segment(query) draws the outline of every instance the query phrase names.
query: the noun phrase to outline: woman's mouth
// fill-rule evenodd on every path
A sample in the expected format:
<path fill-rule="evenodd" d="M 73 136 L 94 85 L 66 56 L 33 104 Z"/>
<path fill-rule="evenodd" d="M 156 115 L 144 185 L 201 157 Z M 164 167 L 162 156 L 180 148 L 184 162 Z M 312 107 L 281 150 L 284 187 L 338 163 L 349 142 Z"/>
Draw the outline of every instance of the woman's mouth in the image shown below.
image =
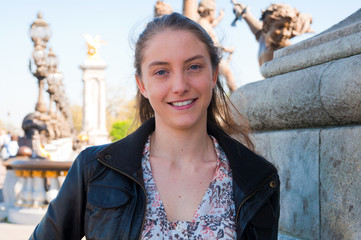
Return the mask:
<path fill-rule="evenodd" d="M 191 99 L 193 100 L 180 101 L 176 102 L 171 102 L 170 104 L 173 106 L 180 107 L 188 105 L 195 101 L 195 99 Z"/>

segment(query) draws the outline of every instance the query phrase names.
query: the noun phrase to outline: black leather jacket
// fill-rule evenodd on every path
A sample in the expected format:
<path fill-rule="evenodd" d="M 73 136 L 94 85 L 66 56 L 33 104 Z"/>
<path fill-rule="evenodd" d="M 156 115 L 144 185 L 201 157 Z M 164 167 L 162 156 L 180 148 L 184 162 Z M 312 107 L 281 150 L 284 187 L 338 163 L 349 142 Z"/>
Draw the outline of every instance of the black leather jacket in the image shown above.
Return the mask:
<path fill-rule="evenodd" d="M 85 235 L 87 239 L 140 239 L 143 226 L 146 207 L 146 197 L 142 173 L 141 160 L 145 143 L 149 135 L 154 129 L 155 123 L 153 118 L 141 126 L 137 131 L 120 141 L 106 145 L 88 148 L 81 153 L 74 162 L 56 198 L 49 204 L 48 211 L 34 231 L 30 239 L 40 239 L 44 240 L 57 239 L 69 240 L 74 239 L 80 239 Z M 234 197 L 236 206 L 237 234 L 237 239 L 277 239 L 279 212 L 279 181 L 276 169 L 272 164 L 257 155 L 230 137 L 217 127 L 208 124 L 208 133 L 216 138 L 226 154 L 232 168 Z"/>

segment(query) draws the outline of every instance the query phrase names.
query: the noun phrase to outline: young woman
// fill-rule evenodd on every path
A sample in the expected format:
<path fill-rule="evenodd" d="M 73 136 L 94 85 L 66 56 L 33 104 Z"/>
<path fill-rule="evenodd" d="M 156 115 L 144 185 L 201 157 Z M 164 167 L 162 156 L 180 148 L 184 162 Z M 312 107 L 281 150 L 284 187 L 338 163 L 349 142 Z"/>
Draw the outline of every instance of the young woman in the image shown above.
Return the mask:
<path fill-rule="evenodd" d="M 125 138 L 113 144 L 89 148 L 82 152 L 75 161 L 56 199 L 49 204 L 48 211 L 34 232 L 30 239 L 80 239 L 85 235 L 87 239 L 277 239 L 279 212 L 279 184 L 277 172 L 273 165 L 251 151 L 252 145 L 247 132 L 247 125 L 239 126 L 232 119 L 227 98 L 218 80 L 219 51 L 203 28 L 193 21 L 177 13 L 173 13 L 156 19 L 149 23 L 137 42 L 135 52 L 136 79 L 139 89 L 139 117 L 142 124 L 136 131 Z M 249 148 L 232 138 L 228 134 L 238 134 Z"/>

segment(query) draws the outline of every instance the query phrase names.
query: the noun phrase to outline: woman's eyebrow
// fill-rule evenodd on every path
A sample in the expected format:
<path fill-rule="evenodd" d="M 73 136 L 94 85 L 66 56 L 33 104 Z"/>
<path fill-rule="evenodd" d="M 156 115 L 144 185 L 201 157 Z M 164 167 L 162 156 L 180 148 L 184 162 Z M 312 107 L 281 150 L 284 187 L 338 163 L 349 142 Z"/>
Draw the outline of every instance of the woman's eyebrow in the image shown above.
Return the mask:
<path fill-rule="evenodd" d="M 202 55 L 197 55 L 195 56 L 190 58 L 185 61 L 186 63 L 189 62 L 190 62 L 197 59 L 204 59 L 206 58 Z"/>
<path fill-rule="evenodd" d="M 157 61 L 153 61 L 155 62 L 151 62 L 148 66 L 148 68 L 153 67 L 151 66 L 162 65 L 169 65 L 169 63 L 167 62 Z"/>

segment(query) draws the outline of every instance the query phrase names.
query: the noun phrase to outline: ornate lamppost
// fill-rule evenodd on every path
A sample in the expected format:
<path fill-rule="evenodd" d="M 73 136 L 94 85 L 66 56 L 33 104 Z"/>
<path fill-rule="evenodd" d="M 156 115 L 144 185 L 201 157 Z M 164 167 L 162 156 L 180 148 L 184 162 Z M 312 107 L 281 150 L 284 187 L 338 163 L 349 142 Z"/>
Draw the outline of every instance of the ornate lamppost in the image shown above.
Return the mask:
<path fill-rule="evenodd" d="M 36 104 L 35 110 L 41 113 L 46 113 L 46 106 L 43 95 L 44 87 L 44 79 L 47 73 L 47 63 L 46 58 L 47 58 L 45 50 L 46 44 L 51 36 L 51 32 L 49 27 L 47 23 L 42 19 L 42 15 L 39 11 L 37 18 L 31 25 L 29 33 L 32 41 L 34 42 L 34 48 L 32 56 L 34 60 L 34 62 L 37 67 L 36 71 L 32 74 L 38 79 L 39 91 L 38 100 Z"/>
<path fill-rule="evenodd" d="M 48 125 L 49 136 L 51 140 L 56 139 L 60 137 L 60 129 L 57 123 L 58 123 L 59 120 L 56 114 L 57 109 L 54 110 L 54 109 L 56 94 L 59 90 L 59 85 L 61 84 L 63 77 L 63 75 L 57 70 L 57 66 L 58 62 L 57 57 L 50 47 L 47 57 L 47 73 L 46 77 L 48 86 L 47 91 L 49 94 L 49 107 L 48 114 L 50 118 Z"/>
<path fill-rule="evenodd" d="M 55 94 L 58 90 L 60 84 L 63 78 L 63 75 L 57 70 L 57 66 L 58 62 L 57 57 L 50 47 L 47 57 L 47 66 L 48 68 L 46 77 L 48 85 L 48 87 L 47 91 L 49 94 L 50 101 L 49 106 L 48 114 L 53 118 L 54 118 L 55 114 L 53 107 L 54 103 L 54 98 Z"/>

